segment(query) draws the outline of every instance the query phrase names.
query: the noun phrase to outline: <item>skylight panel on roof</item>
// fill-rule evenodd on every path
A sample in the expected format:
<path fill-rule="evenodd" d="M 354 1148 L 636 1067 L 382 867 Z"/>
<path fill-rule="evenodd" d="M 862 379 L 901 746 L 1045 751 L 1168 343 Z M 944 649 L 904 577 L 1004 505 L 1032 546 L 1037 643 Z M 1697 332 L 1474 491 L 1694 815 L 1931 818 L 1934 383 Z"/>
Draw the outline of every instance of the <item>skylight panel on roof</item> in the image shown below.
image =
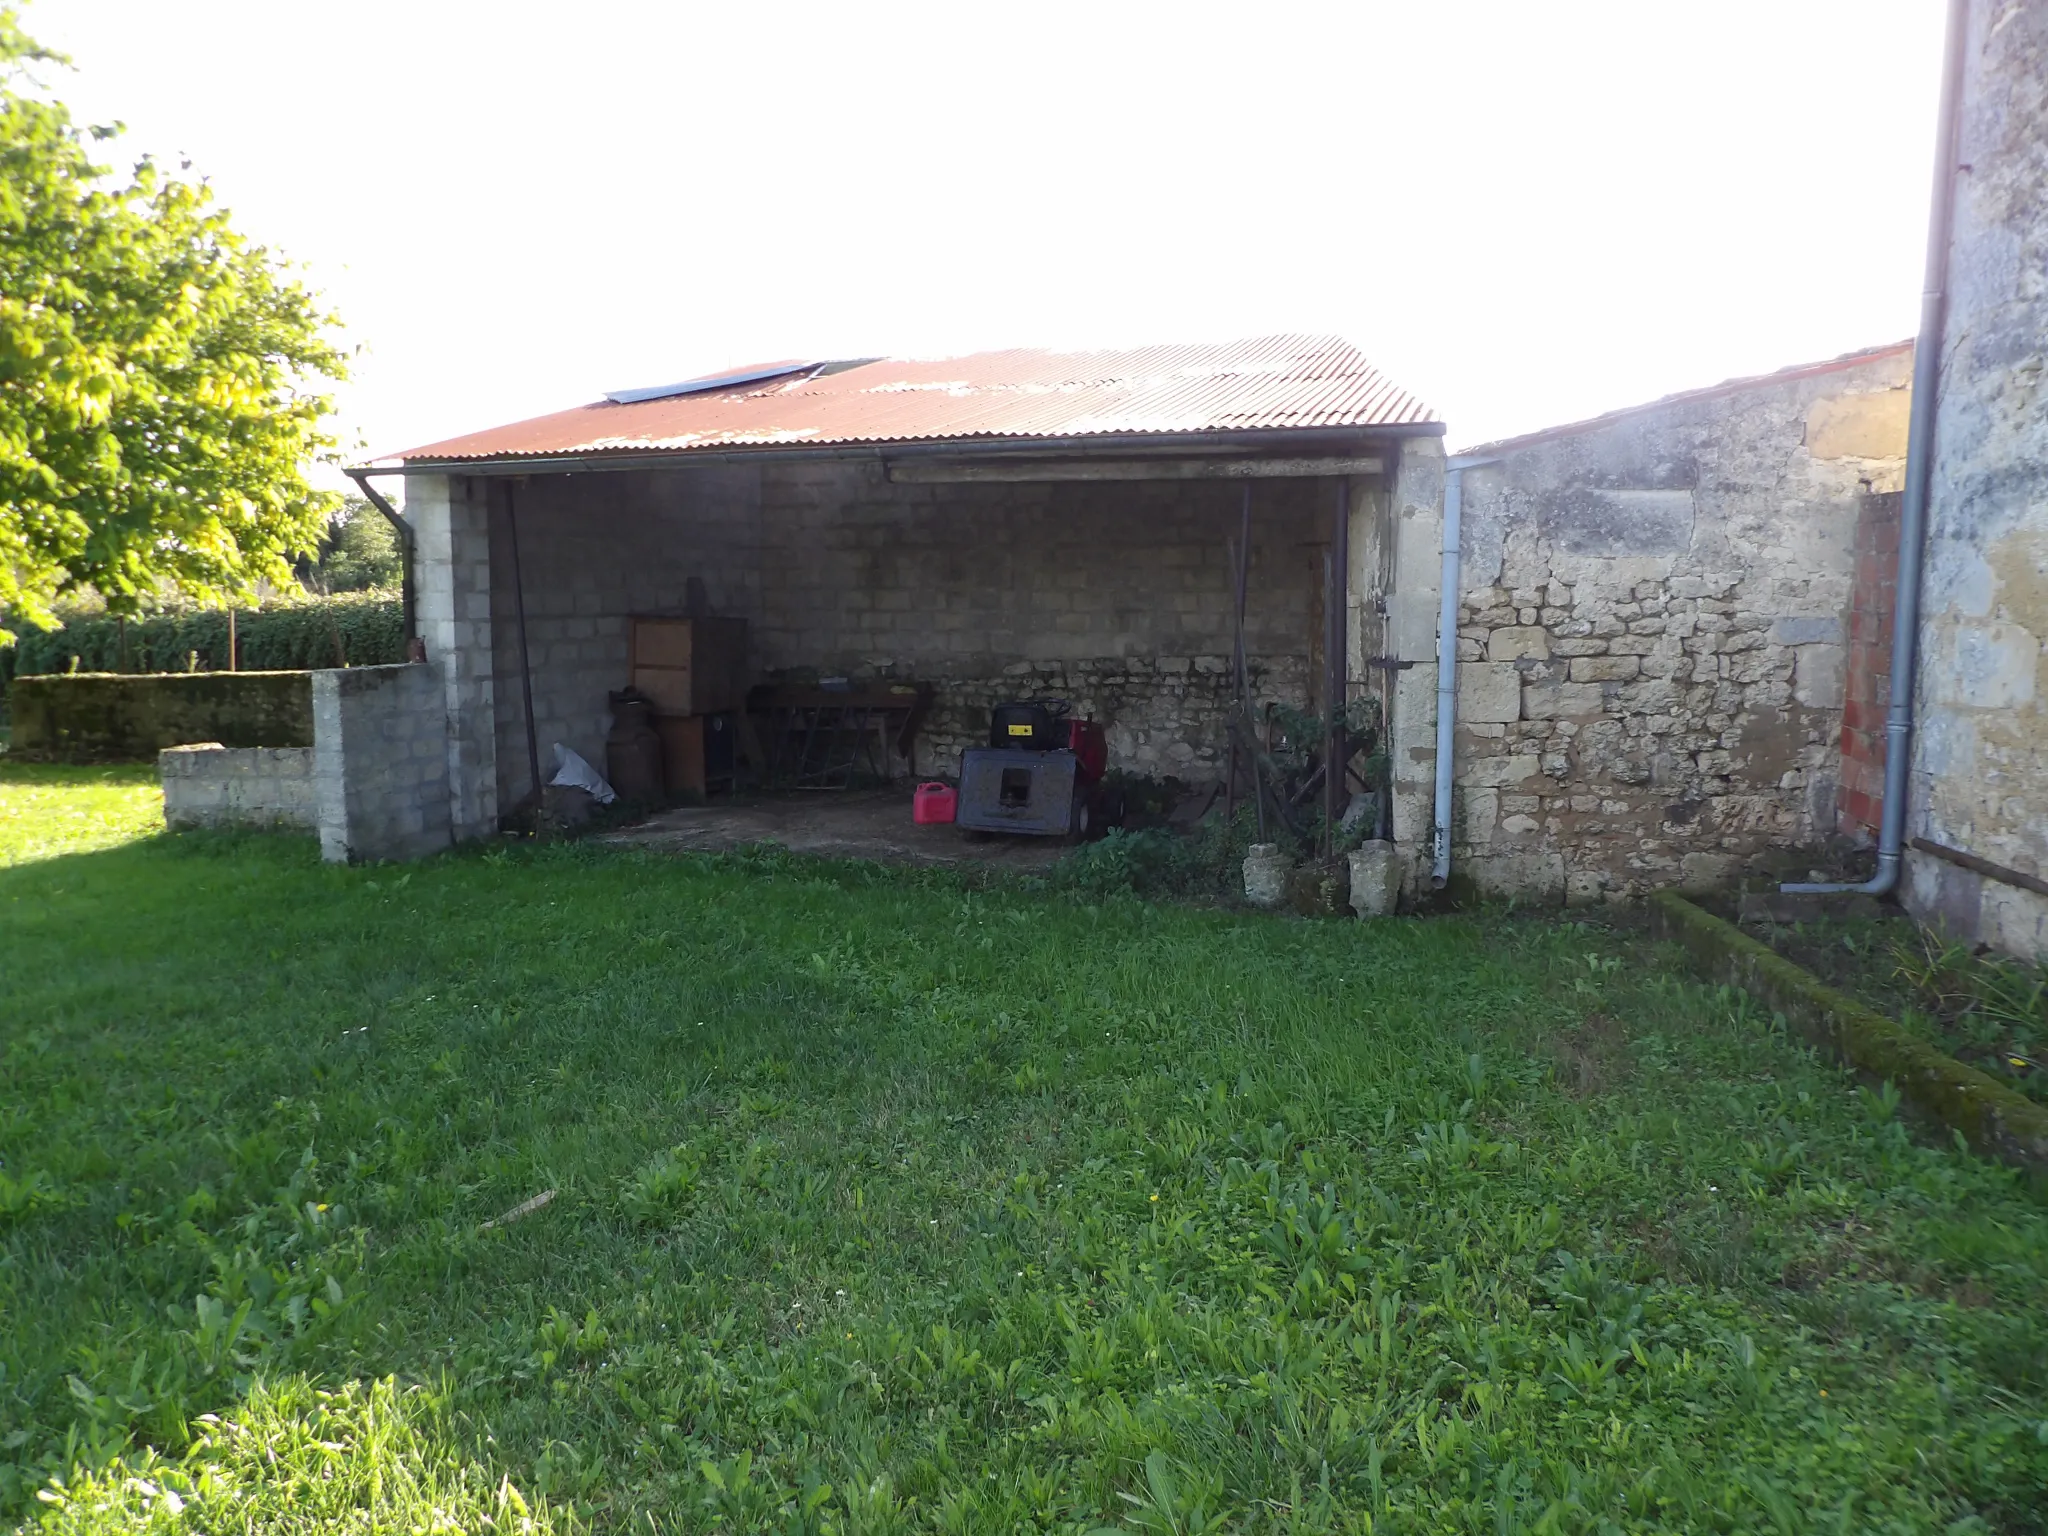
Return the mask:
<path fill-rule="evenodd" d="M 712 391 L 718 389 L 784 377 L 814 368 L 818 364 L 807 360 L 793 360 L 774 364 L 754 366 L 666 385 L 623 389 L 606 393 L 605 398 L 610 403 L 626 404 Z"/>

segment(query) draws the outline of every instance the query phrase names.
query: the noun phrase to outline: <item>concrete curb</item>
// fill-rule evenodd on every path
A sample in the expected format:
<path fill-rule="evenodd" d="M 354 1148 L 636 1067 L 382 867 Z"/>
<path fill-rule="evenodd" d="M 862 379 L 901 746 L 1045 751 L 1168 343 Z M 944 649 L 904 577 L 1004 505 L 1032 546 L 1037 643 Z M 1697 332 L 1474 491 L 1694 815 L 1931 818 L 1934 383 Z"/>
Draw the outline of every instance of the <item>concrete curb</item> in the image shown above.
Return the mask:
<path fill-rule="evenodd" d="M 1668 890 L 1651 896 L 1650 910 L 1656 934 L 1681 946 L 1704 978 L 1742 987 L 1779 1012 L 1801 1033 L 1859 1070 L 1894 1083 L 1902 1097 L 1962 1135 L 1977 1151 L 2032 1173 L 2037 1183 L 2048 1179 L 2048 1110 L 1985 1074 L 1948 1057 L 1894 1022 L 1830 987 L 1757 940 Z"/>

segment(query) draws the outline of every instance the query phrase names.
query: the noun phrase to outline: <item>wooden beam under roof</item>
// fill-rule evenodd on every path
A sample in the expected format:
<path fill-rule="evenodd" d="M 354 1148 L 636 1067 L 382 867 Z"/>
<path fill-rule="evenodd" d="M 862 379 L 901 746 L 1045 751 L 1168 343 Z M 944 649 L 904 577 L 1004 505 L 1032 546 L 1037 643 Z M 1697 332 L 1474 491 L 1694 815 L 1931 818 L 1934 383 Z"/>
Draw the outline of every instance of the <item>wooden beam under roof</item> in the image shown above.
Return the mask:
<path fill-rule="evenodd" d="M 1003 483 L 1172 480 L 1238 480 L 1369 475 L 1382 474 L 1385 462 L 1379 456 L 1324 457 L 1297 458 L 1159 459 L 1092 460 L 1088 459 L 1033 461 L 979 459 L 892 461 L 886 467 L 890 482 L 901 484 Z"/>

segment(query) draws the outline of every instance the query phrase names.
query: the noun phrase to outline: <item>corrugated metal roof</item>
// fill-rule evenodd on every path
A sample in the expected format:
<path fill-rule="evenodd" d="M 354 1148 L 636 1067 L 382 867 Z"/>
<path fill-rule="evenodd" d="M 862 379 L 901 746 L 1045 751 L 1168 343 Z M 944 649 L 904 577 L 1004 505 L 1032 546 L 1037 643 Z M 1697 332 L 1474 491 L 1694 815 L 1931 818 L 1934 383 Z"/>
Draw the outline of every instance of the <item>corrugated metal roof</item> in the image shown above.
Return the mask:
<path fill-rule="evenodd" d="M 882 359 L 840 369 L 828 364 L 795 376 L 630 403 L 599 402 L 406 450 L 390 457 L 407 461 L 482 460 L 940 441 L 984 442 L 1068 437 L 1439 425 L 1439 417 L 1339 338 L 1288 335 L 1217 344 L 1080 352 L 1009 350 L 938 360 Z"/>

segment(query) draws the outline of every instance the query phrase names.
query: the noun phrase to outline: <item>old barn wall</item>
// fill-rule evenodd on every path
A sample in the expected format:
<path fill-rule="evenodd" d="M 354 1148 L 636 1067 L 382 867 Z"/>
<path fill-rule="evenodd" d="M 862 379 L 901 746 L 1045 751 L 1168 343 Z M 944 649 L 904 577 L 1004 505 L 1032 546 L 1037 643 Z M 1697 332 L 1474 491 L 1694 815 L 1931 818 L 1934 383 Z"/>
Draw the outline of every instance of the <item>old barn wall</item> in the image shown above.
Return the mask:
<path fill-rule="evenodd" d="M 1242 486 L 1214 483 L 891 485 L 869 466 L 792 466 L 764 470 L 761 514 L 767 546 L 761 662 L 767 670 L 812 665 L 838 674 L 933 680 L 939 696 L 925 733 L 931 768 L 949 772 L 961 748 L 986 741 L 987 706 L 1003 698 L 1047 694 L 1071 699 L 1078 711 L 1106 722 L 1112 763 L 1141 772 L 1196 776 L 1216 773 L 1229 689 L 1232 599 L 1225 544 L 1239 526 Z M 1320 643 L 1322 563 L 1336 493 L 1332 482 L 1272 480 L 1255 484 L 1247 645 L 1261 696 L 1306 704 Z"/>
<path fill-rule="evenodd" d="M 1196 777 L 1217 772 L 1227 694 L 1231 599 L 1224 544 L 1238 526 L 1241 486 L 1207 483 L 894 485 L 873 462 L 832 462 L 530 478 L 510 489 L 469 482 L 488 501 L 490 618 L 484 639 L 494 677 L 496 790 L 505 804 L 526 793 L 528 775 L 512 553 L 515 528 L 543 772 L 559 739 L 601 765 L 607 691 L 625 683 L 630 616 L 686 611 L 694 579 L 708 611 L 748 619 L 755 672 L 930 681 L 938 690 L 916 765 L 918 772 L 949 772 L 960 748 L 984 738 L 988 704 L 1015 695 L 1058 694 L 1107 724 L 1112 763 L 1131 770 Z M 1320 656 L 1322 569 L 1336 487 L 1325 479 L 1256 484 L 1248 644 L 1262 696 L 1305 703 Z"/>
<path fill-rule="evenodd" d="M 2048 496 L 2048 161 L 2048 0 L 1974 0 L 1969 7 L 1956 207 L 1949 306 L 1934 447 L 1910 833 L 2038 879 L 2048 876 Z M 2048 954 L 2048 898 L 1917 851 L 1908 851 L 1905 897 L 1910 907 L 1953 931 L 2029 958 Z"/>
<path fill-rule="evenodd" d="M 1578 901 L 1618 898 L 1663 885 L 1724 885 L 1767 848 L 1812 842 L 1833 830 L 1855 531 L 1862 497 L 1896 488 L 1902 468 L 1911 348 L 1898 347 L 1696 394 L 1481 451 L 1498 461 L 1466 470 L 1453 841 L 1457 865 L 1486 892 Z"/>

